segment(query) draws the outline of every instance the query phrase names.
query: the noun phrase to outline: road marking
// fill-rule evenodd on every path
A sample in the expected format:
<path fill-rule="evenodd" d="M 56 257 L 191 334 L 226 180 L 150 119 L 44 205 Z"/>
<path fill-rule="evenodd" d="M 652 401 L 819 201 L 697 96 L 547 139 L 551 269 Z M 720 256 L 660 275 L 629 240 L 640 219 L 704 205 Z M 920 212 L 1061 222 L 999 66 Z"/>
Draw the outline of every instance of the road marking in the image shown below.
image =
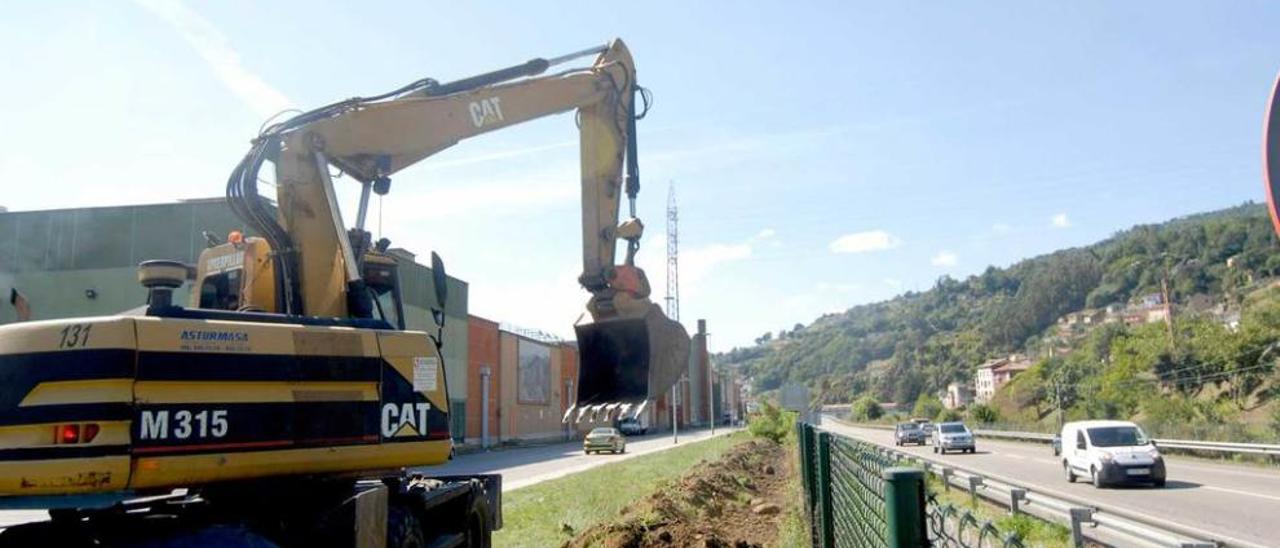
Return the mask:
<path fill-rule="evenodd" d="M 1241 495 L 1257 497 L 1276 501 L 1280 501 L 1280 497 L 1245 491 L 1238 490 L 1206 485 L 1200 486 L 1205 489 Z"/>

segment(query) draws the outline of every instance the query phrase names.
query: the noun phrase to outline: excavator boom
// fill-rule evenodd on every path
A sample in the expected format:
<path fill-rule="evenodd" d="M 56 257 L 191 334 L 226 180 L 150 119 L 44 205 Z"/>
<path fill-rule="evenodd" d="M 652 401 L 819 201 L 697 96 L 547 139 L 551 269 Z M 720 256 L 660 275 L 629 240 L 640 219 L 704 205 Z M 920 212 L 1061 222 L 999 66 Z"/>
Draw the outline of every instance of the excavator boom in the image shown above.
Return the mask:
<path fill-rule="evenodd" d="M 643 98 L 630 53 L 619 39 L 607 45 L 551 59 L 541 59 L 448 83 L 425 79 L 375 98 L 347 100 L 301 114 L 265 130 L 231 178 L 228 193 L 238 211 L 265 236 L 279 256 L 276 272 L 281 290 L 274 304 L 283 312 L 316 316 L 365 317 L 371 313 L 359 264 L 369 245 L 363 225 L 369 192 L 386 193 L 392 175 L 465 139 L 554 114 L 576 110 L 580 137 L 582 270 L 579 281 L 590 294 L 585 313 L 576 324 L 581 360 L 576 403 L 593 411 L 577 418 L 609 419 L 620 411 L 640 412 L 644 402 L 666 392 L 687 365 L 689 338 L 683 327 L 667 318 L 649 298 L 648 282 L 633 262 L 644 227 L 634 215 L 639 183 L 635 124 L 637 96 Z M 331 166 L 364 186 L 355 229 L 348 232 L 336 204 Z M 260 214 L 251 198 L 263 158 L 275 163 L 279 219 Z M 586 55 L 596 56 L 590 67 L 543 74 L 552 66 Z M 620 206 L 624 194 L 629 201 L 630 217 L 620 223 Z M 617 265 L 618 240 L 626 242 L 625 259 Z"/>

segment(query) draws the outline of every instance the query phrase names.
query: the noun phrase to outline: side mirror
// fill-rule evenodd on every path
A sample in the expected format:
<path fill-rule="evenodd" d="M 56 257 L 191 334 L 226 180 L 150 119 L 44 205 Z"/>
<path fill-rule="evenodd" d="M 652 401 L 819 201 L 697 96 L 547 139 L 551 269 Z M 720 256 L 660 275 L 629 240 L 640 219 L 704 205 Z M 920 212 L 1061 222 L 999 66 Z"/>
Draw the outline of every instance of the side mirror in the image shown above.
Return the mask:
<path fill-rule="evenodd" d="M 433 251 L 431 255 L 431 265 L 436 302 L 442 310 L 446 305 L 448 289 L 447 284 L 447 277 L 444 264 L 439 255 Z"/>
<path fill-rule="evenodd" d="M 1149 442 L 1152 447 L 1157 447 L 1157 444 L 1155 439 L 1150 439 Z"/>

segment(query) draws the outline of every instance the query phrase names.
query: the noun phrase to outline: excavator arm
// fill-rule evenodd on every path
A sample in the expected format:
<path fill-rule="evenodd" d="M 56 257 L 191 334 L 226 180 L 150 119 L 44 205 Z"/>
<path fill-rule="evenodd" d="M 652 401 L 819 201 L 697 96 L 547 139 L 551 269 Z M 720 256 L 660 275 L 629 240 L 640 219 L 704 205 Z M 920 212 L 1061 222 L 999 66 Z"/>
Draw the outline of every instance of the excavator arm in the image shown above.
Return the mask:
<path fill-rule="evenodd" d="M 359 263 L 371 244 L 364 223 L 370 193 L 386 194 L 393 174 L 468 138 L 554 114 L 576 110 L 580 137 L 583 264 L 579 282 L 592 294 L 577 327 L 581 360 L 577 405 L 597 418 L 639 413 L 645 403 L 674 384 L 687 364 L 689 339 L 683 327 L 671 321 L 650 300 L 647 279 L 633 261 L 644 227 L 635 216 L 635 196 L 639 189 L 635 136 L 636 96 L 640 93 L 630 52 L 619 39 L 608 45 L 550 60 L 538 60 L 443 85 L 427 78 L 378 97 L 350 99 L 298 115 L 264 130 L 228 182 L 228 196 L 235 211 L 268 240 L 275 255 L 276 311 L 314 316 L 368 317 L 372 312 Z M 338 170 L 363 185 L 355 227 L 349 230 L 341 217 L 331 171 Z M 278 216 L 269 214 L 256 193 L 257 173 L 266 160 L 275 163 Z M 543 75 L 553 65 L 594 53 L 592 66 Z M 624 192 L 630 201 L 630 217 L 620 223 L 620 203 Z M 624 264 L 615 265 L 618 239 L 628 243 Z"/>

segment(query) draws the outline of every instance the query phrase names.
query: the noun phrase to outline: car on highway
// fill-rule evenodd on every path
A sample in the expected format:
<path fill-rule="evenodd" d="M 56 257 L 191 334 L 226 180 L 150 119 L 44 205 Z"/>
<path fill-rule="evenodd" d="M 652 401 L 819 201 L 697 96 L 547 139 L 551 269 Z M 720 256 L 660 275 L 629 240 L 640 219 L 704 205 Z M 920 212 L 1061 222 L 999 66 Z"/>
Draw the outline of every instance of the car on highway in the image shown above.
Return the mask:
<path fill-rule="evenodd" d="M 944 454 L 949 451 L 957 450 L 963 452 L 974 453 L 976 448 L 973 434 L 963 422 L 945 422 L 936 425 L 932 442 L 934 447 L 934 452 Z"/>
<path fill-rule="evenodd" d="M 1065 423 L 1059 436 L 1063 443 L 1062 465 L 1067 482 L 1075 482 L 1078 477 L 1088 478 L 1097 488 L 1115 484 L 1140 482 L 1162 487 L 1166 484 L 1166 469 L 1164 461 L 1153 440 L 1137 425 L 1128 421 L 1082 421 Z"/>
<path fill-rule="evenodd" d="M 919 425 L 924 434 L 926 439 L 927 444 L 932 437 L 934 432 L 935 426 L 930 419 L 924 418 L 914 418 L 910 420 L 918 425 Z"/>
<path fill-rule="evenodd" d="M 597 427 L 589 432 L 584 439 L 583 446 L 584 454 L 597 453 L 607 451 L 611 453 L 625 453 L 626 449 L 626 441 L 625 437 L 618 429 L 610 427 Z"/>
<path fill-rule="evenodd" d="M 896 425 L 895 430 L 895 445 L 900 446 L 910 443 L 910 444 L 925 445 L 927 437 L 923 429 L 916 422 L 907 422 Z"/>
<path fill-rule="evenodd" d="M 625 418 L 618 422 L 618 428 L 623 434 L 628 436 L 635 435 L 643 435 L 647 433 L 647 427 L 643 422 L 635 418 Z"/>

